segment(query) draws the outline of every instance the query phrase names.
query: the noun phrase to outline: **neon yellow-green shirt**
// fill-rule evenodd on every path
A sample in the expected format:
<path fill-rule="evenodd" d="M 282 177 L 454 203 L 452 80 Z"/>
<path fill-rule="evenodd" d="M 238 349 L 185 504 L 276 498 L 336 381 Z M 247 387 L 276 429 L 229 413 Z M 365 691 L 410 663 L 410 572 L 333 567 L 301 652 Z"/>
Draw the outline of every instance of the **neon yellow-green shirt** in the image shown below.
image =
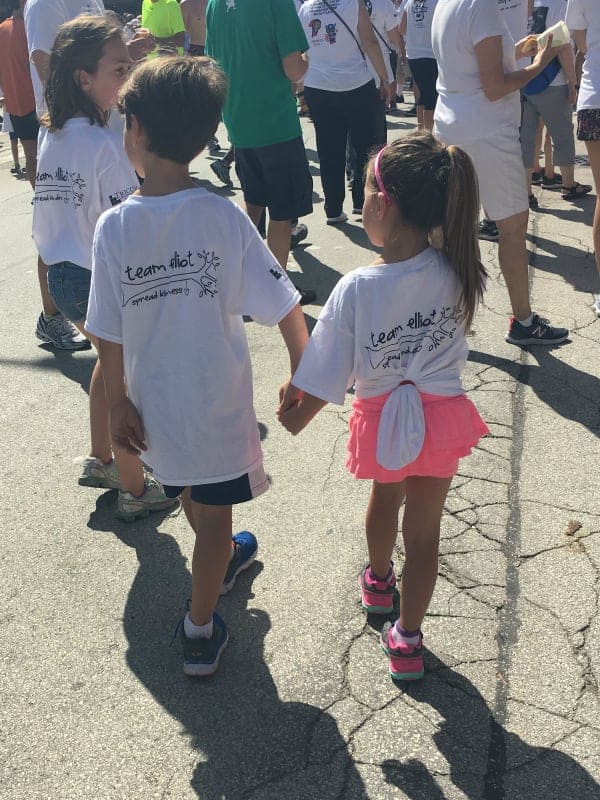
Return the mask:
<path fill-rule="evenodd" d="M 173 36 L 178 33 L 185 31 L 185 28 L 180 8 L 177 0 L 156 0 L 156 3 L 151 0 L 143 0 L 141 25 L 149 30 L 152 35 L 161 38 L 165 38 Z M 157 54 L 155 50 L 149 57 L 156 57 Z M 178 48 L 180 54 L 183 54 L 183 48 Z"/>

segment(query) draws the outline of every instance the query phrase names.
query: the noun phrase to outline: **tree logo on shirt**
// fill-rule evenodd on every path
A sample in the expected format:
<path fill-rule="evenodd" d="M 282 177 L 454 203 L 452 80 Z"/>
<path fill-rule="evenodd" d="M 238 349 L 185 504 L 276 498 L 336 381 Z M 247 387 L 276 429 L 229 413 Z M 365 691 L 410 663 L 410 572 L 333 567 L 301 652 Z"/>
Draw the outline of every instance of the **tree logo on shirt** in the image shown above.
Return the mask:
<path fill-rule="evenodd" d="M 321 28 L 322 23 L 320 19 L 314 18 L 316 19 L 311 20 L 308 26 L 312 31 L 311 38 L 315 38 Z"/>
<path fill-rule="evenodd" d="M 218 294 L 217 269 L 220 265 L 220 257 L 213 251 L 203 250 L 199 252 L 185 251 L 180 253 L 177 249 L 166 263 L 133 266 L 129 265 L 125 267 L 121 282 L 122 292 L 122 307 L 125 308 L 130 302 L 132 307 L 137 307 L 149 302 L 177 296 L 184 297 L 190 296 L 190 284 L 195 284 L 198 298 L 206 297 L 213 298 Z"/>
<path fill-rule="evenodd" d="M 226 3 L 227 13 L 231 10 L 235 10 L 236 6 L 235 5 L 235 0 L 226 0 Z"/>
<path fill-rule="evenodd" d="M 326 32 L 325 39 L 328 43 L 332 45 L 336 43 L 337 29 L 337 25 L 334 23 L 330 23 L 325 25 Z"/>

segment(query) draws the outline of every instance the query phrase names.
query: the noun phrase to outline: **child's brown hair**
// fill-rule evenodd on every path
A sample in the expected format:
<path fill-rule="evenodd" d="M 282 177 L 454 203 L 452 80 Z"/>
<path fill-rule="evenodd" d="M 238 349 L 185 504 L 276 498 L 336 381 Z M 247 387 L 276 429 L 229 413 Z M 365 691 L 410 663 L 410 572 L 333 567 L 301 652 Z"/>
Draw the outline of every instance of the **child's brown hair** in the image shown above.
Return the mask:
<path fill-rule="evenodd" d="M 130 127 L 132 115 L 136 117 L 144 131 L 148 150 L 162 158 L 186 165 L 204 149 L 210 137 L 214 135 L 220 120 L 227 87 L 226 77 L 211 59 L 205 57 L 177 56 L 165 56 L 148 61 L 135 69 L 122 88 L 119 97 L 119 110 L 126 115 L 126 126 Z"/>
<path fill-rule="evenodd" d="M 70 118 L 82 114 L 88 117 L 90 123 L 105 127 L 108 117 L 80 87 L 77 72 L 81 70 L 94 75 L 103 56 L 106 44 L 114 39 L 122 39 L 123 35 L 121 26 L 116 15 L 109 14 L 105 16 L 96 16 L 82 15 L 60 26 L 50 56 L 48 78 L 45 90 L 45 95 L 48 111 L 42 122 L 53 131 L 60 130 Z"/>
<path fill-rule="evenodd" d="M 441 227 L 443 235 L 443 249 L 459 278 L 464 314 L 465 330 L 469 329 L 479 301 L 482 297 L 487 273 L 481 262 L 478 240 L 479 198 L 476 174 L 469 156 L 457 146 L 444 146 L 428 133 L 415 133 L 393 141 L 380 152 L 378 163 L 379 175 L 387 194 L 398 206 L 402 217 L 407 225 L 428 233 Z M 378 191 L 372 176 L 373 190 Z"/>

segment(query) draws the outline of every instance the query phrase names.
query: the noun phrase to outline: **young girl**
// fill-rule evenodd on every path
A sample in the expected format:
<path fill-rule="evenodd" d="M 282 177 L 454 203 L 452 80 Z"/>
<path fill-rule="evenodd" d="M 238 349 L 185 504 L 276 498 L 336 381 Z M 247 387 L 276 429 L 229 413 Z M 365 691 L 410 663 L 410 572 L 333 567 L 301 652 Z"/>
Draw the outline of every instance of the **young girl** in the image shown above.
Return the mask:
<path fill-rule="evenodd" d="M 396 141 L 380 150 L 368 166 L 363 221 L 370 240 L 383 254 L 371 266 L 357 269 L 343 277 L 326 303 L 291 384 L 282 394 L 278 415 L 283 425 L 295 436 L 328 401 L 343 405 L 346 388 L 355 384 L 346 466 L 356 478 L 373 480 L 366 521 L 369 564 L 359 576 L 362 605 L 366 612 L 385 615 L 392 612 L 396 577 L 391 559 L 396 540 L 400 505 L 406 501 L 402 526 L 405 554 L 400 589 L 400 618 L 383 626 L 381 643 L 390 660 L 390 672 L 395 679 L 412 680 L 423 677 L 421 625 L 435 588 L 441 516 L 445 499 L 459 462 L 489 430 L 464 392 L 460 381 L 468 350 L 465 336 L 483 292 L 486 273 L 480 261 L 477 241 L 478 193 L 473 166 L 465 153 L 456 147 L 444 147 L 429 134 L 421 132 Z M 441 252 L 429 246 L 429 235 L 441 226 L 445 242 Z"/>
<path fill-rule="evenodd" d="M 138 188 L 136 176 L 125 154 L 120 136 L 107 127 L 109 112 L 116 103 L 118 91 L 130 72 L 130 61 L 119 24 L 110 17 L 81 16 L 61 26 L 51 54 L 46 92 L 48 111 L 40 138 L 33 213 L 33 238 L 43 260 L 48 266 L 48 283 L 51 296 L 62 313 L 96 345 L 95 339 L 84 332 L 91 276 L 92 244 L 96 222 L 103 211 L 117 204 Z M 84 462 L 79 484 L 104 488 L 120 488 L 117 515 L 127 520 L 145 517 L 150 511 L 171 507 L 174 501 L 166 498 L 161 486 L 150 477 L 146 477 L 140 459 L 119 452 L 116 465 L 113 459 L 108 424 L 108 410 L 101 367 L 97 361 L 90 381 L 91 454 Z"/>

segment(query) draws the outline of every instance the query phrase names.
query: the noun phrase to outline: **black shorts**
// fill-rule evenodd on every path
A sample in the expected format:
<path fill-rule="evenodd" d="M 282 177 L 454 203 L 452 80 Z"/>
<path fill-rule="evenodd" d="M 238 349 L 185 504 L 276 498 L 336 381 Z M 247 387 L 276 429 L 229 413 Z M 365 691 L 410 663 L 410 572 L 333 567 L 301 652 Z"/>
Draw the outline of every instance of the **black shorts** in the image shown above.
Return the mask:
<path fill-rule="evenodd" d="M 577 139 L 583 141 L 600 141 L 600 109 L 582 109 L 577 114 Z"/>
<path fill-rule="evenodd" d="M 17 138 L 22 141 L 37 141 L 40 126 L 37 118 L 35 110 L 24 116 L 19 116 L 10 114 L 10 119 Z"/>
<path fill-rule="evenodd" d="M 203 56 L 205 55 L 205 45 L 190 44 L 188 48 L 188 55 L 196 57 Z"/>
<path fill-rule="evenodd" d="M 417 86 L 419 93 L 418 106 L 424 106 L 425 110 L 434 111 L 436 104 L 438 95 L 436 89 L 436 85 L 438 74 L 438 69 L 436 60 L 432 58 L 420 58 L 416 59 L 407 59 L 413 79 Z"/>
<path fill-rule="evenodd" d="M 312 213 L 312 191 L 313 185 L 302 137 L 293 140 L 257 148 L 235 148 L 235 159 L 236 171 L 240 181 L 246 203 L 257 206 L 268 208 L 270 219 L 274 221 L 285 221 L 295 219 Z"/>
<path fill-rule="evenodd" d="M 261 464 L 259 467 L 235 479 L 217 483 L 194 485 L 190 487 L 192 501 L 206 505 L 223 506 L 235 505 L 254 499 L 269 489 L 270 483 Z M 186 487 L 162 484 L 167 497 L 171 498 L 178 497 Z"/>

